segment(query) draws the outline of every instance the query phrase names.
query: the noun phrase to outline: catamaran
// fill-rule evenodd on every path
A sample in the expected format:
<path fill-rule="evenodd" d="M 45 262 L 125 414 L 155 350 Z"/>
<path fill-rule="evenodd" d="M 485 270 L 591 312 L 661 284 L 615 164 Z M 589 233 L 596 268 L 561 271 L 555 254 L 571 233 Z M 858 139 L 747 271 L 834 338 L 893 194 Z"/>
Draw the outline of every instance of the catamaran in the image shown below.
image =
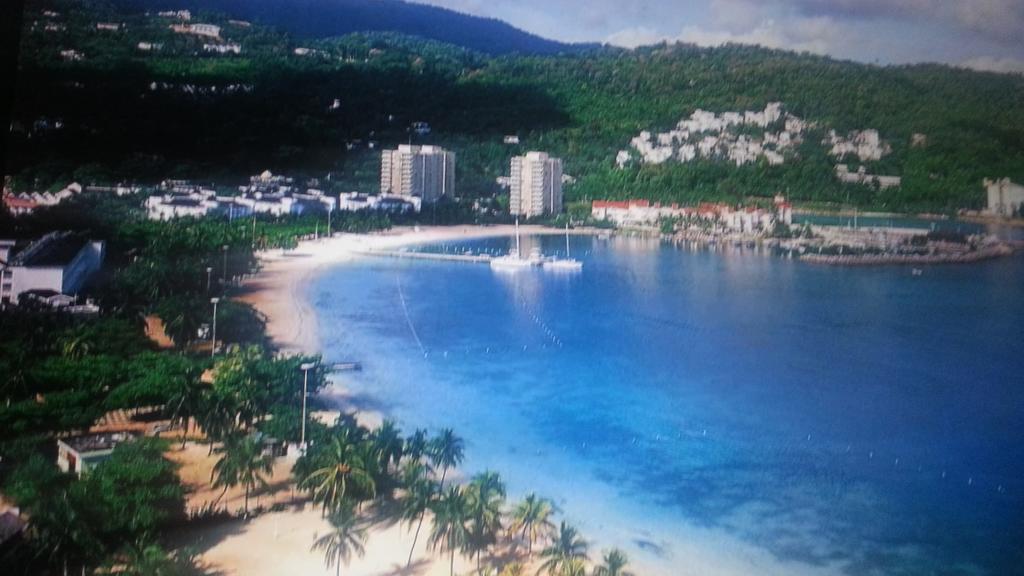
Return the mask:
<path fill-rule="evenodd" d="M 566 227 L 566 259 L 561 259 L 555 258 L 548 260 L 543 263 L 543 268 L 548 269 L 566 271 L 578 271 L 583 269 L 583 263 L 570 257 L 569 231 L 567 222 Z"/>
<path fill-rule="evenodd" d="M 528 268 L 539 264 L 536 260 L 532 258 L 528 259 L 522 258 L 520 250 L 521 249 L 520 242 L 519 223 L 517 218 L 515 222 L 516 236 L 516 246 L 515 250 L 504 256 L 495 257 L 490 260 L 490 266 L 495 269 L 499 269 L 512 270 Z"/>

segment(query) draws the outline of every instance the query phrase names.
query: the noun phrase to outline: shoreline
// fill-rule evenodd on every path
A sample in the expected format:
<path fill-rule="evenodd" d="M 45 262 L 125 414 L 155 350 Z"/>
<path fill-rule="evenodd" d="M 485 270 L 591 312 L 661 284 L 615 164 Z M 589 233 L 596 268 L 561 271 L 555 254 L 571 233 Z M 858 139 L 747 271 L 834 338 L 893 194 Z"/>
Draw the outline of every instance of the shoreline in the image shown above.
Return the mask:
<path fill-rule="evenodd" d="M 516 233 L 514 225 L 463 226 L 398 227 L 386 232 L 370 234 L 337 234 L 329 238 L 301 241 L 297 248 L 288 251 L 276 250 L 257 253 L 260 269 L 256 274 L 242 282 L 243 292 L 237 299 L 253 306 L 265 319 L 267 334 L 275 348 L 283 353 L 319 354 L 320 344 L 314 311 L 304 296 L 306 288 L 326 268 L 367 256 L 367 252 L 394 249 L 431 243 L 512 236 Z M 519 226 L 522 235 L 562 235 L 566 230 L 536 225 Z M 590 228 L 570 229 L 570 234 L 596 234 L 599 230 Z"/>
<path fill-rule="evenodd" d="M 516 234 L 513 225 L 412 228 L 400 228 L 386 233 L 367 235 L 340 234 L 328 239 L 304 241 L 293 251 L 260 253 L 261 270 L 245 282 L 246 294 L 242 299 L 251 304 L 266 318 L 268 335 L 279 352 L 318 353 L 320 341 L 313 308 L 307 299 L 309 285 L 328 268 L 363 257 L 360 252 L 401 248 L 420 244 L 510 236 Z M 650 547 L 641 554 L 630 554 L 630 567 L 638 573 L 720 576 L 741 576 L 756 570 L 768 576 L 794 575 L 813 576 L 835 573 L 832 566 L 816 567 L 773 556 L 770 552 L 723 532 L 649 517 L 640 525 L 618 526 L 599 515 L 577 524 L 590 536 L 592 561 L 599 561 L 601 551 L 616 545 L 624 549 Z M 304 508 L 265 514 L 248 522 L 222 529 L 216 544 L 205 551 L 200 559 L 226 574 L 251 574 L 267 576 L 299 566 L 304 573 L 319 574 L 323 567 L 321 555 L 308 551 L 314 532 L 327 528 L 316 509 Z M 403 569 L 412 536 L 401 525 L 372 530 L 365 559 L 354 558 L 346 570 L 351 574 L 368 575 L 416 574 L 420 576 L 448 575 L 447 559 L 428 551 L 421 536 L 412 573 Z M 357 408 L 347 401 L 350 393 L 342 376 L 320 395 L 337 410 L 354 411 L 360 424 L 373 428 L 388 414 Z M 608 501 L 616 497 L 606 486 L 596 486 L 586 498 L 595 502 Z M 520 226 L 521 234 L 562 235 L 565 230 L 535 226 Z M 456 558 L 456 573 L 466 573 L 475 567 L 470 558 Z M 686 558 L 691 567 L 678 573 L 670 569 L 675 557 Z M 624 513 L 628 516 L 640 514 L 637 502 L 629 502 Z M 608 231 L 588 228 L 571 231 L 576 234 L 600 234 Z M 536 571 L 536 557 L 528 565 L 527 574 Z M 552 492 L 542 485 L 532 487 L 544 493 Z"/>
<path fill-rule="evenodd" d="M 320 338 L 314 309 L 307 298 L 307 289 L 316 278 L 330 267 L 368 257 L 364 253 L 374 250 L 389 250 L 429 243 L 512 236 L 516 233 L 513 225 L 403 228 L 376 234 L 338 234 L 332 237 L 301 242 L 296 249 L 288 251 L 275 250 L 256 254 L 260 264 L 259 271 L 242 282 L 242 294 L 235 298 L 253 306 L 266 322 L 266 332 L 273 348 L 284 354 L 320 354 Z M 204 528 L 190 535 L 189 539 L 202 544 L 201 563 L 219 574 L 269 576 L 285 573 L 334 574 L 324 563 L 322 554 L 310 550 L 311 543 L 330 528 L 317 507 L 306 504 L 260 515 L 250 520 L 237 520 Z M 425 534 L 420 534 L 412 566 L 408 570 L 404 564 L 414 536 L 406 525 L 395 524 L 374 528 L 369 534 L 364 557 L 355 557 L 342 571 L 347 574 L 440 576 L 449 574 L 448 558 L 429 550 Z M 340 411 L 354 411 L 360 424 L 372 428 L 377 427 L 387 415 L 383 412 L 355 408 L 348 400 L 350 394 L 340 379 L 333 379 L 321 395 L 333 407 L 329 412 L 312 414 L 316 417 L 330 417 Z M 531 235 L 561 235 L 565 230 L 536 226 L 520 226 L 520 233 Z M 474 570 L 476 561 L 460 555 L 455 561 L 456 573 L 467 573 Z M 595 230 L 585 228 L 569 231 L 574 234 L 593 234 Z"/>

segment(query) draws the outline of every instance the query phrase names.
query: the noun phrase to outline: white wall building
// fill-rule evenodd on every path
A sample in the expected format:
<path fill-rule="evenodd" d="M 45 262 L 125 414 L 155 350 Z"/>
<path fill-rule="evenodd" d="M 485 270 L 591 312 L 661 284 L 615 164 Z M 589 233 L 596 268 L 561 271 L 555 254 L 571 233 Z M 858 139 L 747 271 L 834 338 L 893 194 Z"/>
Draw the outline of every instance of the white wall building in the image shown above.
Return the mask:
<path fill-rule="evenodd" d="M 342 211 L 357 211 L 364 210 L 379 211 L 397 214 L 420 212 L 423 200 L 414 196 L 380 195 L 369 195 L 356 192 L 339 194 L 338 209 Z"/>
<path fill-rule="evenodd" d="M 204 52 L 220 54 L 240 54 L 242 50 L 241 45 L 233 43 L 225 44 L 212 44 L 206 43 L 203 47 Z"/>
<path fill-rule="evenodd" d="M 891 176 L 875 175 L 867 173 L 864 166 L 860 166 L 856 172 L 850 172 L 847 164 L 838 164 L 835 168 L 835 172 L 838 179 L 845 183 L 856 184 L 870 186 L 878 186 L 879 189 L 885 189 L 895 187 L 901 186 L 901 177 L 895 176 Z"/>
<path fill-rule="evenodd" d="M 1024 186 L 1013 183 L 1008 177 L 997 180 L 984 179 L 983 183 L 987 190 L 987 212 L 993 215 L 1008 217 L 1015 216 L 1020 217 L 1024 216 Z"/>
<path fill-rule="evenodd" d="M 453 197 L 455 190 L 455 154 L 437 146 L 400 145 L 396 150 L 386 150 L 382 153 L 381 176 L 381 194 L 420 198 L 424 203 L 434 203 L 444 196 Z"/>
<path fill-rule="evenodd" d="M 153 196 L 147 199 L 146 204 L 148 219 L 164 221 L 184 217 L 203 217 L 219 209 L 220 205 L 215 196 L 198 193 L 188 194 L 167 194 L 160 196 Z"/>
<path fill-rule="evenodd" d="M 119 444 L 132 440 L 133 436 L 126 432 L 116 432 L 80 436 L 57 440 L 58 452 L 57 463 L 62 472 L 75 474 L 80 476 L 93 468 L 100 463 L 110 458 L 114 450 Z"/>
<path fill-rule="evenodd" d="M 563 207 L 562 176 L 562 159 L 550 157 L 547 153 L 532 151 L 523 156 L 514 157 L 511 161 L 510 186 L 510 212 L 514 215 L 521 215 L 529 217 L 560 213 Z"/>
<path fill-rule="evenodd" d="M 171 25 L 170 27 L 174 32 L 187 34 L 191 34 L 213 38 L 219 38 L 220 36 L 221 28 L 217 25 L 202 23 L 195 23 L 197 24 L 179 25 Z"/>
<path fill-rule="evenodd" d="M 104 242 L 87 240 L 69 232 L 52 232 L 20 249 L 14 241 L 0 241 L 0 305 L 18 304 L 21 296 L 28 291 L 50 291 L 62 294 L 75 294 L 102 265 L 105 247 Z"/>

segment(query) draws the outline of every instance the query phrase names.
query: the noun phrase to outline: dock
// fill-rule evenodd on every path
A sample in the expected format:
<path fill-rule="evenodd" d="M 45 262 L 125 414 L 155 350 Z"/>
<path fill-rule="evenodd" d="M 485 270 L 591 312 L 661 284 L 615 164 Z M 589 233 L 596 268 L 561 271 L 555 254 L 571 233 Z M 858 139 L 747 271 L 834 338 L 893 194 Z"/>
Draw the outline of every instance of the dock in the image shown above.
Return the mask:
<path fill-rule="evenodd" d="M 355 251 L 356 254 L 367 256 L 384 257 L 390 257 L 404 259 L 413 259 L 457 262 L 480 263 L 489 263 L 492 258 L 490 255 L 470 254 L 455 254 L 405 251 L 383 250 L 365 250 L 363 251 Z"/>
<path fill-rule="evenodd" d="M 347 362 L 341 362 L 335 363 L 330 365 L 329 372 L 338 372 L 361 371 L 362 368 L 361 363 L 352 361 Z"/>

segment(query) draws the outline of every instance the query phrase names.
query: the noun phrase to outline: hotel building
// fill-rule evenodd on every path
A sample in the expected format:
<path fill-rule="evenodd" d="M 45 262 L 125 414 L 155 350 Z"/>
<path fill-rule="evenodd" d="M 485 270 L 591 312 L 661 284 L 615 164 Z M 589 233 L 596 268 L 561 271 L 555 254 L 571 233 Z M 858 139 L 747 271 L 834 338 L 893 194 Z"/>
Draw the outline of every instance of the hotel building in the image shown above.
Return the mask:
<path fill-rule="evenodd" d="M 401 145 L 395 150 L 386 150 L 382 153 L 381 176 L 381 194 L 420 198 L 425 203 L 435 202 L 444 196 L 454 196 L 455 154 L 436 146 Z"/>
<path fill-rule="evenodd" d="M 530 152 L 523 156 L 514 157 L 511 162 L 510 189 L 510 214 L 530 217 L 561 213 L 563 206 L 562 179 L 562 161 L 543 152 Z"/>
<path fill-rule="evenodd" d="M 52 232 L 20 249 L 15 242 L 0 240 L 0 306 L 19 303 L 21 296 L 28 292 L 41 292 L 71 295 L 77 292 L 102 265 L 105 245 L 103 241 L 92 241 L 68 232 Z"/>

